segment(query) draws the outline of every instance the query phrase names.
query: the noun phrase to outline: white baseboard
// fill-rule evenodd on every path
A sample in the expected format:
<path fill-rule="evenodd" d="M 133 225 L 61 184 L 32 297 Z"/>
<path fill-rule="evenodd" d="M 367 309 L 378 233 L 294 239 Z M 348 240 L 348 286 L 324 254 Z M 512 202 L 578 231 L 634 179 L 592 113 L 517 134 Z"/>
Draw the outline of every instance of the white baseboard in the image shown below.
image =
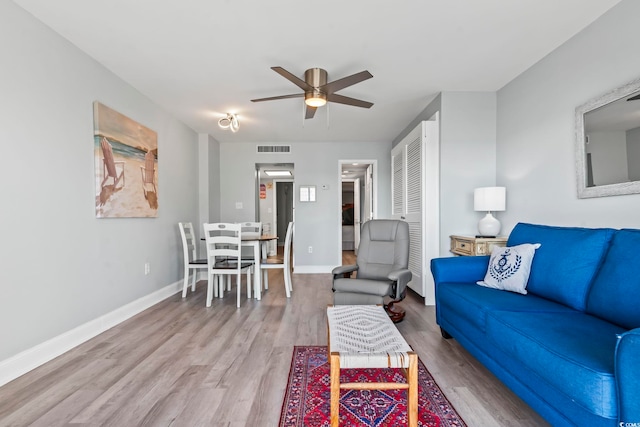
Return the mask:
<path fill-rule="evenodd" d="M 98 335 L 182 290 L 183 281 L 179 280 L 159 290 L 140 298 L 117 309 L 24 351 L 0 362 L 0 386 L 9 382 L 64 353 Z"/>
<path fill-rule="evenodd" d="M 296 265 L 294 269 L 294 273 L 299 274 L 315 274 L 330 273 L 337 265 L 305 265 Z"/>

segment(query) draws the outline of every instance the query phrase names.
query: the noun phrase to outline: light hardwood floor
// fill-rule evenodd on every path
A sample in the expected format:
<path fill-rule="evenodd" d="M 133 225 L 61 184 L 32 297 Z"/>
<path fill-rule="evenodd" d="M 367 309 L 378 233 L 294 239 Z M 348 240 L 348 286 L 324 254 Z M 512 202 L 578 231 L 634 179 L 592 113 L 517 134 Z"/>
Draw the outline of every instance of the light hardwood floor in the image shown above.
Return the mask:
<path fill-rule="evenodd" d="M 215 299 L 211 308 L 205 308 L 206 281 L 199 281 L 196 292 L 183 299 L 179 293 L 46 364 L 0 388 L 0 426 L 192 426 L 259 427 L 277 426 L 294 345 L 327 345 L 325 307 L 332 302 L 330 274 L 293 275 L 293 295 L 288 301 L 284 294 L 282 272 L 270 271 L 270 289 L 264 293 L 261 301 L 247 300 L 244 291 L 241 309 L 235 308 L 235 287 L 222 299 Z M 546 423 L 453 340 L 442 339 L 435 321 L 435 308 L 425 306 L 415 294 L 410 294 L 402 304 L 408 315 L 397 327 L 417 352 L 447 397 L 469 426 L 546 426 Z"/>

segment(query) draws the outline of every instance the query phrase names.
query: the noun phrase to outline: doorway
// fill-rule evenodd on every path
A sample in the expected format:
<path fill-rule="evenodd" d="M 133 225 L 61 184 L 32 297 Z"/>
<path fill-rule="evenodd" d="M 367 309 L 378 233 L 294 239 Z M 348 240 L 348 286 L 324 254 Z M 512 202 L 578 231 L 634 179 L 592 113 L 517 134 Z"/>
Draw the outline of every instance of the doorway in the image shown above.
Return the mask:
<path fill-rule="evenodd" d="M 375 193 L 376 169 L 376 160 L 339 160 L 341 188 L 339 202 L 339 207 L 341 228 L 339 232 L 339 243 L 340 251 L 353 251 L 354 255 L 357 255 L 362 224 L 376 217 L 376 197 Z"/>
<path fill-rule="evenodd" d="M 264 234 L 274 234 L 278 236 L 278 241 L 271 241 L 267 244 L 269 257 L 277 254 L 278 245 L 284 245 L 288 223 L 294 220 L 294 200 L 293 196 L 294 180 L 294 163 L 256 163 L 256 220 L 262 223 Z"/>
<path fill-rule="evenodd" d="M 276 230 L 278 237 L 278 246 L 283 246 L 285 241 L 285 232 L 287 229 L 289 222 L 293 222 L 293 181 L 275 181 L 276 193 L 275 204 L 276 202 L 275 215 Z"/>

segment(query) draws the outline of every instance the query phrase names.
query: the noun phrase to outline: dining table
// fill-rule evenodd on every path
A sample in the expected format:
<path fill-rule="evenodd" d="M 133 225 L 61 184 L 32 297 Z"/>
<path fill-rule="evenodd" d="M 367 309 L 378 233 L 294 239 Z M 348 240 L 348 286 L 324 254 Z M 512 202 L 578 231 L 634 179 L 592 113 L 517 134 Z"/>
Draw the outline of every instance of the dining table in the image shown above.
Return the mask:
<path fill-rule="evenodd" d="M 241 246 L 252 247 L 254 254 L 254 263 L 255 267 L 254 272 L 254 289 L 253 293 L 256 300 L 261 300 L 262 286 L 262 273 L 261 262 L 262 258 L 266 259 L 267 257 L 266 243 L 270 241 L 279 239 L 277 235 L 269 234 L 261 234 L 250 232 L 241 233 Z M 206 240 L 205 238 L 201 238 L 202 242 Z M 251 294 L 246 297 L 250 298 Z"/>

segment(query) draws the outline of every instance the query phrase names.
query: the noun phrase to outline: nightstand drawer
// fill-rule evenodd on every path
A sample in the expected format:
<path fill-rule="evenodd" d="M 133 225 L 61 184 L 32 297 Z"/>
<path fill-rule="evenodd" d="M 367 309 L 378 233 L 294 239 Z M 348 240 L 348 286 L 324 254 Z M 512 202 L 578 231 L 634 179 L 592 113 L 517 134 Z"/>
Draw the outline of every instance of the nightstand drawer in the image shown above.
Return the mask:
<path fill-rule="evenodd" d="M 474 251 L 474 246 L 472 240 L 467 240 L 459 238 L 452 238 L 451 243 L 451 252 L 463 255 L 472 255 Z"/>
<path fill-rule="evenodd" d="M 462 236 L 454 235 L 450 236 L 451 242 L 451 252 L 458 255 L 467 256 L 490 255 L 494 246 L 502 247 L 506 246 L 507 237 L 484 237 Z"/>

